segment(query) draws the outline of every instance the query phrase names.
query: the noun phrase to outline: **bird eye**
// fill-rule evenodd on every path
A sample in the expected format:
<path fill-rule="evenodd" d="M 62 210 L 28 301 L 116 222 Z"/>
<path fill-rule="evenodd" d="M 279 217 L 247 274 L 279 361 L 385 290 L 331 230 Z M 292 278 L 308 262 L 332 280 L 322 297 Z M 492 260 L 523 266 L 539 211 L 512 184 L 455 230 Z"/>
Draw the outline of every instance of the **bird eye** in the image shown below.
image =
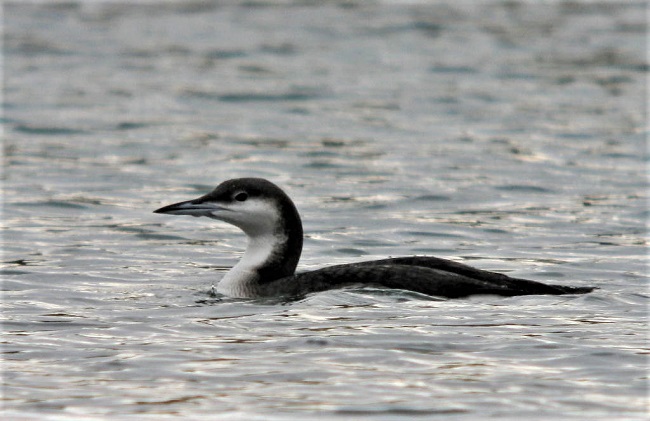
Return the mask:
<path fill-rule="evenodd" d="M 234 198 L 236 201 L 243 202 L 247 200 L 248 196 L 249 195 L 245 192 L 240 192 L 235 195 Z"/>

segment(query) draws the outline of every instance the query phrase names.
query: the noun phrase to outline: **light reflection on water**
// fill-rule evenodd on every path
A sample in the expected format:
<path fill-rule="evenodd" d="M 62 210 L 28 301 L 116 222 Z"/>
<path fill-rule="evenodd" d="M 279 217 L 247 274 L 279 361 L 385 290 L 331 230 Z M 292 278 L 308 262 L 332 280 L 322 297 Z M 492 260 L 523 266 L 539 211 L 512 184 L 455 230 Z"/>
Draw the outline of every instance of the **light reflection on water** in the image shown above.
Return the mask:
<path fill-rule="evenodd" d="M 156 5 L 80 4 L 11 4 L 5 6 L 5 185 L 3 265 L 4 396 L 7 417 L 90 417 L 282 419 L 373 417 L 410 420 L 414 416 L 591 418 L 644 417 L 647 386 L 647 262 L 644 106 L 647 63 L 642 61 L 645 29 L 641 4 L 419 4 L 404 6 L 353 3 L 267 7 L 251 4 L 170 3 Z M 368 289 L 324 292 L 296 302 L 236 300 L 211 294 L 211 287 L 240 257 L 246 241 L 233 226 L 190 218 L 168 218 L 150 213 L 159 206 L 203 194 L 219 182 L 235 176 L 266 176 L 286 188 L 300 208 L 307 234 L 301 269 L 364 259 L 413 254 L 434 254 L 522 277 L 601 288 L 585 296 L 474 297 L 464 300 L 440 300 L 411 293 Z"/>

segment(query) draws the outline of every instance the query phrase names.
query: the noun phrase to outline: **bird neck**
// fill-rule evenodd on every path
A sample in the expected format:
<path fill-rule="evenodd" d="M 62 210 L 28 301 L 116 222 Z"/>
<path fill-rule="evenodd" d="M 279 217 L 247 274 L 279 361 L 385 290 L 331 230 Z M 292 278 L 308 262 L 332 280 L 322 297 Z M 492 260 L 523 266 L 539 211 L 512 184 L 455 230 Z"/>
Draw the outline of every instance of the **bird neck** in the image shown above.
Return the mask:
<path fill-rule="evenodd" d="M 283 221 L 271 232 L 253 236 L 249 235 L 247 247 L 242 259 L 227 273 L 217 286 L 217 291 L 226 295 L 244 298 L 256 295 L 255 291 L 262 285 L 269 283 L 281 278 L 293 275 L 301 255 L 303 240 L 303 233 L 300 218 L 292 203 L 289 208 L 283 210 Z"/>

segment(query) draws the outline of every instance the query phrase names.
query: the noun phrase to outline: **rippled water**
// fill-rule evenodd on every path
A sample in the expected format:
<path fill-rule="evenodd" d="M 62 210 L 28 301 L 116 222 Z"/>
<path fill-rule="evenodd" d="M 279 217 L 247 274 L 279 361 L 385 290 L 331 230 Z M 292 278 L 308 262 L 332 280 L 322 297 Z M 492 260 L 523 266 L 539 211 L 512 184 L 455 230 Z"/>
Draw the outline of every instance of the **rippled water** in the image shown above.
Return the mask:
<path fill-rule="evenodd" d="M 631 419 L 647 417 L 647 283 L 646 104 L 648 67 L 644 2 L 545 2 L 541 4 L 510 2 L 163 2 L 134 5 L 91 1 L 56 3 L 4 3 L 4 59 L 3 412 L 8 419 L 335 419 L 492 418 Z M 302 213 L 307 235 L 301 268 L 394 255 L 433 254 L 531 279 L 600 288 L 584 296 L 477 297 L 446 301 L 403 292 L 368 289 L 321 292 L 296 302 L 250 301 L 210 296 L 211 287 L 241 255 L 245 239 L 235 228 L 213 221 L 151 214 L 159 206 L 201 195 L 222 181 L 237 176 L 265 176 L 287 189 Z"/>

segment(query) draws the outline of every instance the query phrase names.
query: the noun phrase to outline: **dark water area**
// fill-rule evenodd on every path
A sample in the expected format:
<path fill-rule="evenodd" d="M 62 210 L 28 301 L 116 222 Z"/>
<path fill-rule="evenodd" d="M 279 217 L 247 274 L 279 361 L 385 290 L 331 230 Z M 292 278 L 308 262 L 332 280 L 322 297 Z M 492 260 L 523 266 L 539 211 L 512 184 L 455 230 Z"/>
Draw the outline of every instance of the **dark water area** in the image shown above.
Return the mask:
<path fill-rule="evenodd" d="M 648 415 L 648 234 L 647 4 L 643 2 L 542 2 L 180 1 L 136 3 L 76 1 L 67 2 L 3 2 L 3 12 L 2 405 L 3 419 L 339 419 L 646 419 Z M 302 214 L 306 236 L 300 270 L 388 256 L 430 254 L 540 282 L 599 287 L 588 295 L 508 297 L 480 296 L 454 300 L 369 288 L 322 292 L 294 302 L 244 300 L 212 295 L 211 289 L 242 255 L 246 239 L 236 228 L 215 221 L 152 214 L 155 208 L 204 194 L 225 179 L 246 176 L 266 177 L 285 188 Z"/>

